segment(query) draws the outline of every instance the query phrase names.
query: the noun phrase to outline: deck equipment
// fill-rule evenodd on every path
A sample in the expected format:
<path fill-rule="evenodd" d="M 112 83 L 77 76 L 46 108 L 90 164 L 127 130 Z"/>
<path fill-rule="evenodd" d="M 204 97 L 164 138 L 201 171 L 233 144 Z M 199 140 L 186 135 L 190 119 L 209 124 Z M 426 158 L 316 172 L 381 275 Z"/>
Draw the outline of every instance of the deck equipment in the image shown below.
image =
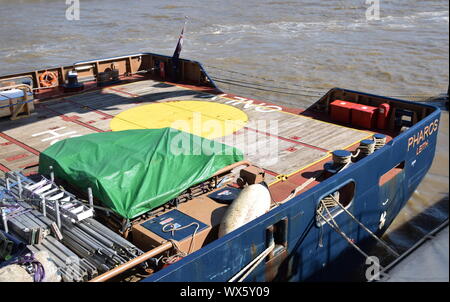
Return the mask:
<path fill-rule="evenodd" d="M 143 252 L 127 240 L 94 219 L 90 218 L 93 213 L 92 208 L 75 199 L 67 191 L 56 190 L 55 185 L 45 178 L 40 181 L 36 182 L 18 172 L 6 174 L 5 178 L 0 178 L 1 208 L 2 212 L 3 230 L 7 235 L 16 237 L 27 244 L 26 250 L 36 254 L 45 250 L 56 265 L 64 281 L 86 281 L 125 263 L 143 254 Z M 5 243 L 3 249 L 10 251 L 10 244 Z M 40 201 L 45 200 L 48 196 L 47 202 L 42 207 Z M 60 202 L 60 207 L 54 207 Z M 17 257 L 23 257 L 20 253 Z M 146 268 L 146 264 L 141 264 Z"/>

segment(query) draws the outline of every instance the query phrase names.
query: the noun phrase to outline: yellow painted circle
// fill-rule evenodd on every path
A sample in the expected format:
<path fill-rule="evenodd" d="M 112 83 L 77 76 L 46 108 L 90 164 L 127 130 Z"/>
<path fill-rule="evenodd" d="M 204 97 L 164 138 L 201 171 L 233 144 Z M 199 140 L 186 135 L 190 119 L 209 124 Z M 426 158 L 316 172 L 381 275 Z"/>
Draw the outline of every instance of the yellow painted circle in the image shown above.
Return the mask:
<path fill-rule="evenodd" d="M 248 117 L 244 112 L 237 108 L 223 104 L 204 101 L 170 101 L 172 102 L 156 103 L 135 107 L 120 113 L 111 120 L 110 126 L 113 131 L 118 131 L 134 129 L 152 129 L 169 127 L 177 129 L 210 139 L 216 138 L 231 134 L 240 129 L 247 123 Z"/>

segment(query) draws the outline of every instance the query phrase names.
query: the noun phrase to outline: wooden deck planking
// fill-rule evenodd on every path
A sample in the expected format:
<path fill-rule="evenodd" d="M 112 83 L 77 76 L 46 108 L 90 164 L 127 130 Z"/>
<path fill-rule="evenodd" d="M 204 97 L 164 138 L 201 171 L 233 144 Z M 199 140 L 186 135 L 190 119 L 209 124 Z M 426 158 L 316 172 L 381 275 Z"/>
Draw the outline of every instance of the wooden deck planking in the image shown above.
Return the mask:
<path fill-rule="evenodd" d="M 106 117 L 106 115 L 113 116 L 114 116 L 124 111 L 135 107 L 139 105 L 139 104 L 132 103 L 128 103 L 128 104 L 121 102 L 123 101 L 113 99 L 111 103 L 107 103 L 106 104 L 104 100 L 98 100 L 94 102 L 90 103 L 86 101 L 78 100 L 74 101 L 76 102 L 80 105 L 88 106 L 89 107 L 91 111 L 99 111 L 105 115 L 102 116 Z"/>
<path fill-rule="evenodd" d="M 300 116 L 300 118 L 307 121 L 302 126 L 298 128 L 298 132 L 299 140 L 303 142 L 314 146 L 332 151 L 332 150 L 341 149 L 349 145 L 349 144 L 363 139 L 369 135 L 369 133 L 360 131 L 315 120 Z M 283 129 L 285 121 L 281 121 L 281 128 Z"/>
<path fill-rule="evenodd" d="M 51 145 L 49 144 L 53 141 L 62 139 L 77 135 L 79 136 L 96 132 L 85 127 L 72 122 L 63 120 L 60 116 L 55 116 L 44 120 L 40 120 L 30 124 L 4 131 L 4 133 L 25 144 L 41 152 Z"/>
<path fill-rule="evenodd" d="M 257 165 L 274 172 L 278 174 L 289 174 L 327 155 L 326 152 L 303 146 L 271 136 L 261 133 L 257 133 L 244 129 L 235 134 L 226 136 L 215 140 L 235 147 L 241 150 L 244 154 L 246 159 Z"/>
<path fill-rule="evenodd" d="M 135 83 L 127 84 L 119 88 L 120 90 L 116 90 L 115 93 L 127 94 L 128 96 L 133 95 L 141 101 L 148 102 L 162 101 L 171 100 L 190 100 L 195 99 L 206 96 L 206 94 L 201 92 L 195 91 L 182 87 L 173 85 L 163 84 L 154 81 L 148 80 L 146 81 L 142 81 Z"/>
<path fill-rule="evenodd" d="M 38 156 L 34 154 L 29 151 L 25 150 L 19 146 L 10 142 L 2 137 L 0 137 L 0 152 L 1 164 L 6 167 L 10 170 L 15 170 L 23 168 L 24 166 L 32 164 L 38 162 Z"/>
<path fill-rule="evenodd" d="M 84 106 L 77 105 L 66 101 L 67 102 L 53 103 L 45 106 L 54 111 L 69 117 L 78 117 L 78 121 L 97 128 L 104 131 L 109 131 L 110 129 L 109 124 L 111 119 L 104 120 L 105 116 L 96 112 L 91 109 L 87 108 Z"/>
<path fill-rule="evenodd" d="M 214 101 L 224 104 L 234 104 L 235 107 L 244 111 L 248 116 L 250 121 L 265 121 L 267 126 L 273 128 L 267 131 L 274 135 L 289 139 L 293 139 L 306 144 L 330 151 L 347 146 L 353 142 L 365 138 L 369 133 L 312 119 L 307 117 L 301 116 L 279 111 L 265 112 L 258 111 L 256 105 L 251 105 L 243 103 L 230 103 L 230 99 L 218 98 Z"/>
<path fill-rule="evenodd" d="M 244 103 L 235 102 L 223 97 L 216 97 L 212 100 L 213 95 L 187 89 L 182 87 L 164 84 L 149 80 L 101 89 L 47 102 L 43 105 L 37 107 L 37 114 L 31 118 L 14 121 L 7 121 L 9 127 L 3 132 L 23 142 L 39 151 L 45 150 L 53 140 L 51 130 L 56 130 L 61 136 L 53 139 L 63 139 L 73 135 L 81 135 L 103 131 L 109 131 L 112 117 L 128 109 L 154 102 L 162 102 L 178 100 L 197 100 L 215 102 L 238 108 L 244 111 L 249 119 L 249 123 L 235 134 L 215 140 L 232 145 L 244 151 L 246 158 L 256 164 L 277 174 L 291 174 L 329 155 L 327 152 L 345 147 L 367 137 L 370 132 L 362 131 L 328 123 L 301 116 L 273 110 L 269 112 L 268 108 L 258 106 L 250 102 Z M 15 144 L 11 150 L 2 148 L 0 152 L 0 163 L 10 168 L 4 158 L 27 152 Z M 257 145 L 267 147 L 272 152 L 250 152 L 251 148 Z M 17 160 L 12 168 L 23 164 L 26 158 Z M 257 142 L 250 143 L 245 140 L 249 137 L 257 137 Z M 261 122 L 264 127 L 257 127 L 257 121 Z M 268 175 L 269 181 L 275 179 L 273 175 Z M 76 119 L 71 121 L 66 118 Z M 230 138 L 234 139 L 231 144 Z"/>
<path fill-rule="evenodd" d="M 166 92 L 171 91 L 192 91 L 178 86 L 172 85 L 158 82 L 150 80 L 144 80 L 146 81 L 141 81 L 127 84 L 120 86 L 120 90 L 128 93 L 142 96 L 143 95 L 152 94 L 157 92 L 166 91 Z"/>

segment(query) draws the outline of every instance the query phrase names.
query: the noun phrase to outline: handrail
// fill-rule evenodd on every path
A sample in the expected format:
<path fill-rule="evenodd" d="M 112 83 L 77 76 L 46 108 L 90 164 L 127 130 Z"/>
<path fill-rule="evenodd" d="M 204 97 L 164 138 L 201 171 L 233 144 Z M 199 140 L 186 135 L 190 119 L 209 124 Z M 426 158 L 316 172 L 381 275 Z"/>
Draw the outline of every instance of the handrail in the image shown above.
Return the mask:
<path fill-rule="evenodd" d="M 172 248 L 174 244 L 170 241 L 165 243 L 127 262 L 109 271 L 105 272 L 105 273 L 90 280 L 89 282 L 103 282 L 108 280 L 118 275 L 155 256 Z"/>

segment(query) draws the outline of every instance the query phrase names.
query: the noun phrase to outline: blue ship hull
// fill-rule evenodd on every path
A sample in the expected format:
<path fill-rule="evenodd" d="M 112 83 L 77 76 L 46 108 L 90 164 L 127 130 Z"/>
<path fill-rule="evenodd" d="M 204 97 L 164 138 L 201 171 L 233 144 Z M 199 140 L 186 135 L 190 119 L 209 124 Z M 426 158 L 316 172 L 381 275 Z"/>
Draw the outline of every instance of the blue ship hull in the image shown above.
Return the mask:
<path fill-rule="evenodd" d="M 339 234 L 327 224 L 318 225 L 316 213 L 320 200 L 350 182 L 355 182 L 355 192 L 354 197 L 348 209 L 353 215 L 376 235 L 381 236 L 386 230 L 407 202 L 431 166 L 435 152 L 440 111 L 436 106 L 434 112 L 395 138 L 373 154 L 359 161 L 348 168 L 247 224 L 191 254 L 179 261 L 143 280 L 147 281 L 226 282 L 268 247 L 267 229 L 283 220 L 286 228 L 286 246 L 275 256 L 268 261 L 261 262 L 244 281 L 276 281 L 341 280 L 344 272 L 341 268 L 348 268 L 364 264 L 364 258 Z M 371 236 L 346 213 L 341 211 L 334 219 L 344 232 L 359 246 L 371 241 Z M 403 165 L 401 171 L 384 184 L 380 185 L 380 177 L 399 164 Z M 425 136 L 421 146 L 415 144 L 411 147 L 415 134 L 417 138 L 424 128 L 433 129 L 433 133 Z"/>

